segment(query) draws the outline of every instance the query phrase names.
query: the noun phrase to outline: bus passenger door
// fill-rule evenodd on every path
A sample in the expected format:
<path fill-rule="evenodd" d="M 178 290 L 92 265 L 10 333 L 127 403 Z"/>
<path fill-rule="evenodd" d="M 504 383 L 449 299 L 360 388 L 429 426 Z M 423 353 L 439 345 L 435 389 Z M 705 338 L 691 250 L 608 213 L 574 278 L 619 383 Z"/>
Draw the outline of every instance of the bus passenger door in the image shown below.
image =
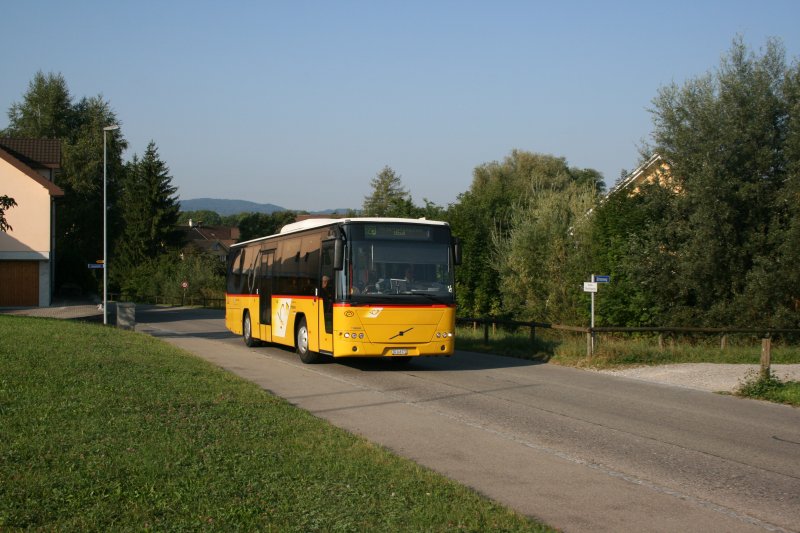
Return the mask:
<path fill-rule="evenodd" d="M 335 279 L 333 266 L 334 248 L 333 241 L 322 242 L 321 255 L 321 262 L 319 286 L 320 287 L 319 298 L 322 305 L 318 305 L 318 314 L 319 350 L 322 352 L 332 353 L 333 347 L 333 304 L 335 293 Z"/>
<path fill-rule="evenodd" d="M 260 323 L 267 326 L 271 325 L 272 289 L 273 266 L 274 250 L 263 250 L 260 255 L 258 294 L 259 292 L 259 311 Z M 261 328 L 262 333 L 261 340 L 271 341 L 271 330 L 268 335 L 266 330 L 268 330 L 272 328 Z"/>

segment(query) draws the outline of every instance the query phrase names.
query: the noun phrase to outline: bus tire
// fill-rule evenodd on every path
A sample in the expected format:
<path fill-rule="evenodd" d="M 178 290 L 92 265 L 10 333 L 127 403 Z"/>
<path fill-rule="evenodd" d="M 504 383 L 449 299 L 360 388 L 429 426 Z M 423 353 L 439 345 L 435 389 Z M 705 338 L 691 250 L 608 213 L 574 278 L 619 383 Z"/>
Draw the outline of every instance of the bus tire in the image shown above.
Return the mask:
<path fill-rule="evenodd" d="M 296 328 L 296 351 L 299 356 L 301 361 L 306 364 L 312 364 L 320 362 L 321 358 L 320 354 L 313 352 L 309 349 L 309 334 L 306 319 L 301 316 Z"/>
<path fill-rule="evenodd" d="M 259 345 L 259 342 L 253 337 L 252 332 L 252 323 L 249 311 L 245 311 L 243 318 L 242 326 L 244 343 L 249 347 L 254 347 Z"/>

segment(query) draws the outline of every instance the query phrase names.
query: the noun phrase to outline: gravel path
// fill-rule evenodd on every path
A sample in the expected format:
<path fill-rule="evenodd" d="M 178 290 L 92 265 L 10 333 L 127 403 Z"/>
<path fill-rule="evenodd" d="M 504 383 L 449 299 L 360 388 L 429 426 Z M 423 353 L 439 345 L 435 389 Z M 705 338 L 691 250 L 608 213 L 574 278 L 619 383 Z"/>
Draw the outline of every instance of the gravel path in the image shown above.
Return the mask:
<path fill-rule="evenodd" d="M 759 365 L 701 363 L 684 363 L 647 367 L 637 367 L 624 369 L 598 370 L 598 372 L 640 380 L 715 392 L 731 392 L 738 388 L 742 382 L 759 372 Z M 800 381 L 800 364 L 777 364 L 771 366 L 773 375 L 784 381 Z"/>

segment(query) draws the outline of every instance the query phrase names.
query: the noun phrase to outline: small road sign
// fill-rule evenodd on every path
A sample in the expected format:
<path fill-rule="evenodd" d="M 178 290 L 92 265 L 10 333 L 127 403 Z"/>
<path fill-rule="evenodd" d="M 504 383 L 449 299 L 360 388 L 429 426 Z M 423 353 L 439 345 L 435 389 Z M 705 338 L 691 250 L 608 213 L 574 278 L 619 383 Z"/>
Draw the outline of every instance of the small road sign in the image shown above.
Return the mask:
<path fill-rule="evenodd" d="M 584 282 L 583 287 L 584 292 L 596 293 L 598 289 L 597 288 L 597 282 Z"/>
<path fill-rule="evenodd" d="M 89 263 L 88 266 L 89 269 L 102 269 L 104 268 L 104 264 L 97 264 Z"/>
<path fill-rule="evenodd" d="M 184 281 L 181 283 L 181 287 L 184 289 L 187 289 L 189 285 L 188 282 L 189 281 Z"/>
<path fill-rule="evenodd" d="M 595 278 L 595 282 L 600 283 L 608 283 L 612 280 L 610 275 L 596 275 Z"/>

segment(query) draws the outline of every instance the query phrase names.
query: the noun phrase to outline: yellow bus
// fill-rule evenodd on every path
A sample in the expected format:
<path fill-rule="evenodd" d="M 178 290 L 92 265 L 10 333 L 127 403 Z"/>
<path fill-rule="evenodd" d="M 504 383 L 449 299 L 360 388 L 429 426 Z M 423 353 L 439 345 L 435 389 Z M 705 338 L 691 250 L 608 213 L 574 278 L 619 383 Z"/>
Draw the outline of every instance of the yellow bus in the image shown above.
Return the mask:
<path fill-rule="evenodd" d="M 407 361 L 416 356 L 451 356 L 454 351 L 455 318 L 454 265 L 460 263 L 460 248 L 447 223 L 422 219 L 382 218 L 353 218 L 349 219 L 311 219 L 284 226 L 278 234 L 232 245 L 228 259 L 226 302 L 226 328 L 242 337 L 250 347 L 266 342 L 294 348 L 304 363 L 317 363 L 325 356 L 342 357 L 384 357 Z"/>

